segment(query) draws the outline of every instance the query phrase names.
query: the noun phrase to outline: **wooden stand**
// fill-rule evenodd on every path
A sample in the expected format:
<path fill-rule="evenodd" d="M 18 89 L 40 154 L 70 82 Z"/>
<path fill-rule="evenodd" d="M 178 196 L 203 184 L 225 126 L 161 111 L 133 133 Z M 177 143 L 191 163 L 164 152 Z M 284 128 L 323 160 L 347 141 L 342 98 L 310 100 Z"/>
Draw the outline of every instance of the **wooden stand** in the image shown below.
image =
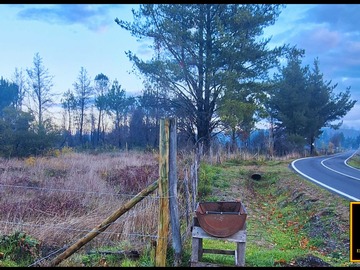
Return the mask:
<path fill-rule="evenodd" d="M 200 262 L 204 253 L 220 254 L 231 255 L 235 255 L 235 266 L 245 266 L 245 259 L 246 237 L 246 223 L 245 221 L 244 229 L 226 238 L 220 238 L 210 235 L 203 230 L 200 226 L 196 217 L 194 217 L 194 225 L 192 231 L 192 246 L 191 265 L 192 267 L 215 266 L 220 266 L 213 264 Z M 236 242 L 236 250 L 230 250 L 208 249 L 203 249 L 203 239 L 210 239 L 221 240 L 225 241 Z"/>

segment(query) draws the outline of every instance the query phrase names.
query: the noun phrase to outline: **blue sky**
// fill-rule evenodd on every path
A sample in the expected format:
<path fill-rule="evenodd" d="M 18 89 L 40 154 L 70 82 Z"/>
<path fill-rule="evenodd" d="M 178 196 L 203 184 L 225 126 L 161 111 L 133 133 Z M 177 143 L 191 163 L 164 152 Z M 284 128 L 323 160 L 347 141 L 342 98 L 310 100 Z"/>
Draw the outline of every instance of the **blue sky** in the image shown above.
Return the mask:
<path fill-rule="evenodd" d="M 132 17 L 131 8 L 137 9 L 137 5 L 123 4 L 90 5 L 76 4 L 0 4 L 0 76 L 12 80 L 15 68 L 22 69 L 25 74 L 26 68 L 31 68 L 34 55 L 38 52 L 42 58 L 44 66 L 48 69 L 50 75 L 54 76 L 52 91 L 60 95 L 69 89 L 73 89 L 73 84 L 76 80 L 81 67 L 85 68 L 92 79 L 99 73 L 107 75 L 111 81 L 117 79 L 128 94 L 139 93 L 142 89 L 142 82 L 131 71 L 133 66 L 126 56 L 125 51 L 131 50 L 141 58 L 150 57 L 152 53 L 145 43 L 140 43 L 125 30 L 121 28 L 114 22 L 115 18 L 131 21 Z M 295 45 L 299 48 L 305 49 L 305 57 L 302 63 L 312 65 L 315 58 L 319 58 L 321 71 L 324 75 L 324 79 L 338 85 L 334 93 L 346 91 L 346 87 L 350 86 L 352 99 L 359 100 L 354 107 L 343 119 L 343 127 L 360 129 L 360 30 L 358 19 L 360 12 L 360 4 L 333 5 L 329 4 L 287 4 L 275 24 L 265 29 L 265 35 L 272 37 L 270 46 L 285 44 Z"/>

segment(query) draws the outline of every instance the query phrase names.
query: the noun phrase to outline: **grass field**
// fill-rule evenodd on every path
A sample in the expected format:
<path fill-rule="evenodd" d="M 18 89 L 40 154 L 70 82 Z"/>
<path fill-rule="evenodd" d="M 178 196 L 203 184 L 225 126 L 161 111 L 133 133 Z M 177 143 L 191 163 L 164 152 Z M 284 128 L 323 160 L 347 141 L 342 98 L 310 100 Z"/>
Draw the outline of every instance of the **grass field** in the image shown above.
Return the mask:
<path fill-rule="evenodd" d="M 108 153 L 93 155 L 68 151 L 51 157 L 33 158 L 22 160 L 0 160 L 0 224 L 0 266 L 28 266 L 79 239 L 135 194 L 158 178 L 158 162 L 156 153 Z M 349 202 L 305 180 L 290 170 L 288 166 L 295 157 L 270 160 L 259 157 L 246 157 L 242 155 L 223 158 L 221 162 L 201 162 L 199 170 L 198 201 L 224 201 L 241 200 L 247 209 L 247 236 L 245 266 L 256 267 L 267 266 L 347 266 L 358 265 L 349 262 Z M 59 264 L 59 266 L 80 266 L 84 267 L 103 266 L 154 266 L 154 250 L 153 245 L 157 235 L 158 198 L 156 192 L 139 203 L 96 238 L 70 257 Z M 181 217 L 181 226 L 184 238 L 183 245 L 182 266 L 189 266 L 191 250 L 191 240 L 185 218 L 186 208 L 183 185 L 185 167 L 189 165 L 189 157 L 182 156 L 178 161 L 179 193 L 179 210 Z M 228 266 L 234 265 L 234 257 L 227 255 L 204 254 L 203 261 Z M 217 240 L 204 241 L 204 248 L 234 249 L 234 243 Z M 167 265 L 173 266 L 171 243 L 169 242 Z M 251 179 L 252 173 L 259 173 L 262 178 L 258 181 Z"/>

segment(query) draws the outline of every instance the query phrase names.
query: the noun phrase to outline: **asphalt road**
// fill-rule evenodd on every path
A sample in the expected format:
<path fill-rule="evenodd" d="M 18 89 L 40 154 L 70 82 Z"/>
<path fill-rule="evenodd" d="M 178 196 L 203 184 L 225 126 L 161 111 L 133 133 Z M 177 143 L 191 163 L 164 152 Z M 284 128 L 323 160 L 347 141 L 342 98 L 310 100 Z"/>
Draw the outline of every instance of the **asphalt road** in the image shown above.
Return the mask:
<path fill-rule="evenodd" d="M 347 160 L 357 151 L 354 150 L 342 153 L 326 156 L 313 157 L 297 159 L 290 164 L 290 167 L 303 177 L 351 201 L 360 201 L 360 170 L 356 168 L 352 167 L 347 164 Z"/>

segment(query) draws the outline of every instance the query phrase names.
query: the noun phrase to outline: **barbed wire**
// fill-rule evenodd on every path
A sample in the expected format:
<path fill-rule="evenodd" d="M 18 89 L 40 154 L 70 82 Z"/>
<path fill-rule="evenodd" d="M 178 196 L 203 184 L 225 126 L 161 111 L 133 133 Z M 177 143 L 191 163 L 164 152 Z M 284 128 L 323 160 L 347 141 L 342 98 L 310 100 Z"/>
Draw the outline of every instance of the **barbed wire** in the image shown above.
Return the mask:
<path fill-rule="evenodd" d="M 52 252 L 46 256 L 38 259 L 33 262 L 32 264 L 28 265 L 28 267 L 32 267 L 38 265 L 43 261 L 46 260 L 51 257 L 62 251 L 67 249 L 70 245 L 66 245 L 68 246 L 65 246 L 59 249 Z"/>
<path fill-rule="evenodd" d="M 83 237 L 79 234 L 94 232 L 104 235 L 110 235 L 112 234 L 117 235 L 121 234 L 121 236 L 128 237 L 141 237 L 145 238 L 158 239 L 163 237 L 157 235 L 140 233 L 135 232 L 131 233 L 126 233 L 115 231 L 101 231 L 101 228 L 97 228 L 97 230 L 91 229 L 79 229 L 73 228 L 66 226 L 61 226 L 53 224 L 39 224 L 28 222 L 24 222 L 2 221 L 0 219 L 0 224 L 15 227 L 36 227 L 40 228 L 40 229 L 44 227 L 59 230 L 77 232 L 78 235 L 73 238 L 78 238 Z M 52 188 L 41 187 L 20 185 L 0 184 L 0 193 L 6 192 L 5 188 L 16 188 L 20 189 L 40 191 L 51 192 L 69 192 L 76 193 L 89 194 L 99 196 L 105 196 L 103 195 L 118 197 L 118 196 L 129 197 L 134 197 L 138 194 L 104 192 L 92 191 L 70 189 Z M 56 250 L 51 252 L 45 256 L 36 260 L 36 261 L 29 265 L 28 267 L 36 266 L 45 260 L 46 260 L 71 246 L 72 245 L 66 245 Z M 146 197 L 150 199 L 155 199 L 157 200 L 161 198 L 170 199 L 168 198 L 179 197 L 177 196 L 160 196 L 153 194 L 149 194 L 148 196 L 140 196 L 144 198 Z M 121 224 L 121 221 L 115 221 L 111 223 L 104 225 L 106 228 L 114 224 Z M 184 211 L 180 211 L 179 216 L 181 218 L 188 215 L 187 214 L 185 209 Z M 134 213 L 126 212 L 128 214 L 127 218 L 138 215 Z M 178 180 L 179 187 L 181 184 L 185 184 L 185 180 Z M 168 189 L 168 194 L 170 194 L 170 186 Z"/>
<path fill-rule="evenodd" d="M 65 231 L 85 232 L 86 233 L 90 232 L 94 229 L 77 229 L 56 225 L 50 224 L 40 224 L 23 222 L 5 221 L 1 221 L 0 219 L 0 224 L 15 226 L 15 225 L 20 227 L 24 226 L 35 227 L 41 227 L 52 228 Z M 156 237 L 157 239 L 157 236 L 145 234 L 135 233 L 120 233 L 123 235 L 128 236 L 149 237 Z M 104 231 L 100 233 L 107 234 L 119 234 L 119 232 L 113 231 Z M 114 224 L 120 224 L 122 223 L 118 220 L 113 222 L 106 225 L 107 227 Z M 180 211 L 179 216 L 180 218 L 186 216 L 186 212 L 185 210 L 181 212 Z M 130 213 L 130 217 L 133 216 L 137 216 L 133 213 Z"/>
<path fill-rule="evenodd" d="M 77 229 L 66 227 L 55 225 L 42 224 L 28 223 L 21 222 L 3 221 L 0 220 L 0 224 L 8 225 L 12 225 L 12 226 L 16 225 L 19 227 L 27 226 L 30 227 L 40 227 L 53 228 L 59 230 L 68 231 L 83 232 L 87 233 L 92 231 L 94 229 Z M 123 235 L 130 236 L 149 237 L 153 237 L 152 235 L 136 233 L 120 233 Z M 119 234 L 119 232 L 115 231 L 105 231 L 101 233 L 108 234 Z M 109 226 L 115 224 L 122 224 L 119 222 L 115 221 L 105 226 Z M 185 215 L 185 214 L 181 214 L 180 217 L 186 216 Z"/>
<path fill-rule="evenodd" d="M 91 191 L 79 190 L 65 189 L 51 188 L 37 187 L 20 185 L 0 184 L 0 187 L 11 188 L 19 188 L 33 190 L 45 191 L 54 192 L 68 192 L 79 193 L 90 194 L 94 194 L 98 196 L 106 195 L 113 196 L 135 197 L 137 194 L 121 193 L 113 193 L 107 192 Z M 157 196 L 153 194 L 149 195 L 143 196 L 140 197 L 150 197 L 155 199 L 166 198 L 172 198 L 175 196 Z M 181 184 L 184 180 L 177 181 Z M 0 192 L 5 192 L 4 190 L 0 190 Z M 170 190 L 170 188 L 169 187 L 168 190 L 168 194 Z"/>

